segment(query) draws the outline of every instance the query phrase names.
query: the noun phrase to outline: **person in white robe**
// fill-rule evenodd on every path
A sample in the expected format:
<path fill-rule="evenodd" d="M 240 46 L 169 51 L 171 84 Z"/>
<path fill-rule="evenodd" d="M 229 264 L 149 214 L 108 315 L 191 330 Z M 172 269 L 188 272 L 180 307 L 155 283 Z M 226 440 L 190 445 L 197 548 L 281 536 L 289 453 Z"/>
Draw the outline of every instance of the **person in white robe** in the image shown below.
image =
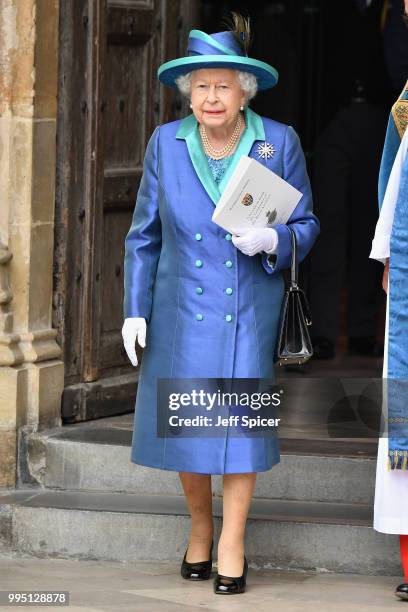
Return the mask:
<path fill-rule="evenodd" d="M 400 535 L 401 555 L 406 582 L 397 588 L 396 595 L 403 599 L 408 599 L 408 469 L 389 469 L 388 437 L 382 437 L 379 441 L 377 464 L 374 509 L 374 529 L 383 533 Z M 408 146 L 408 132 L 406 128 L 390 173 L 372 245 L 370 257 L 384 263 L 383 289 L 387 292 L 387 302 L 383 373 L 383 378 L 388 378 L 388 342 L 389 320 L 389 280 L 388 276 L 390 252 L 390 244 L 395 208 L 399 192 L 403 166 L 406 159 Z"/>

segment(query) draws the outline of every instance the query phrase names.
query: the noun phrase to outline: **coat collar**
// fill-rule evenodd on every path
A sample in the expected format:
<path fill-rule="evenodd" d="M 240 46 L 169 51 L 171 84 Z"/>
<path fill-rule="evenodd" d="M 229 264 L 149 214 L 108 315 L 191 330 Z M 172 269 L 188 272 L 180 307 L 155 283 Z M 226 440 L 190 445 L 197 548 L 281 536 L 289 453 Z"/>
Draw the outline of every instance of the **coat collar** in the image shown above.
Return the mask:
<path fill-rule="evenodd" d="M 241 136 L 240 141 L 226 172 L 218 186 L 214 181 L 206 156 L 203 149 L 196 119 L 193 113 L 182 120 L 176 134 L 176 138 L 185 140 L 192 163 L 197 174 L 204 188 L 214 203 L 216 205 L 223 191 L 241 156 L 249 155 L 253 145 L 256 140 L 265 141 L 265 133 L 262 118 L 248 107 L 244 110 L 246 126 Z"/>

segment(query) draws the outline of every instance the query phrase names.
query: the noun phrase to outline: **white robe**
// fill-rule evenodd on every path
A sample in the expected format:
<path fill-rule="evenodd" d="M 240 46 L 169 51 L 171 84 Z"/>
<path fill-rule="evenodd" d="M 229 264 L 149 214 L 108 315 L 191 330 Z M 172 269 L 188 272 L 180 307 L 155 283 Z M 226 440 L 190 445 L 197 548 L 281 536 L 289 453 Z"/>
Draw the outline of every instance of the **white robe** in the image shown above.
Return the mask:
<path fill-rule="evenodd" d="M 392 534 L 408 534 L 408 470 L 388 470 L 388 439 L 384 437 L 379 440 L 377 463 L 374 509 L 374 529 L 380 532 Z M 385 263 L 390 254 L 390 240 L 396 203 L 399 189 L 401 170 L 408 149 L 408 130 L 406 130 L 402 140 L 391 171 L 372 245 L 373 246 L 369 257 Z M 388 338 L 389 316 L 389 301 L 387 297 L 383 374 L 383 378 L 387 378 L 388 366 Z"/>

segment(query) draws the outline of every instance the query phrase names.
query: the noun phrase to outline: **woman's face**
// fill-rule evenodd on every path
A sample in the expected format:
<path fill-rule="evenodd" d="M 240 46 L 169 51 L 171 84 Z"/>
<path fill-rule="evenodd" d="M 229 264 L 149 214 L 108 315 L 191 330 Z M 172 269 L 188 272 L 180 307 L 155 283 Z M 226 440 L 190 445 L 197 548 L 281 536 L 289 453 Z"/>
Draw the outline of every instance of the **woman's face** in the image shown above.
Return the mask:
<path fill-rule="evenodd" d="M 191 86 L 191 98 L 192 110 L 198 122 L 203 124 L 207 128 L 218 128 L 231 126 L 235 123 L 240 107 L 244 105 L 246 98 L 245 93 L 242 89 L 237 77 L 237 72 L 230 69 L 211 68 L 207 69 L 200 69 L 192 71 Z"/>

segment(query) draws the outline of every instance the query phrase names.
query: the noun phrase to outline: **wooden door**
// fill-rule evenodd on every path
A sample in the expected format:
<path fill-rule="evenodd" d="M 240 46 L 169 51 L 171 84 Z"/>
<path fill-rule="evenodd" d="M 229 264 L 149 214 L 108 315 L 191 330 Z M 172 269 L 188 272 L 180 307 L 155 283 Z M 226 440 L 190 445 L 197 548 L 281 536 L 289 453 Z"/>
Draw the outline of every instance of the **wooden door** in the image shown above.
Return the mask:
<path fill-rule="evenodd" d="M 57 180 L 54 285 L 54 325 L 59 331 L 59 341 L 63 348 L 66 378 L 62 404 L 62 416 L 65 421 L 83 420 L 131 411 L 134 407 L 138 373 L 130 364 L 122 346 L 124 238 L 129 228 L 141 175 L 146 144 L 156 124 L 178 118 L 186 109 L 173 93 L 159 85 L 156 75 L 157 67 L 164 61 L 184 54 L 188 32 L 196 18 L 197 3 L 193 0 L 77 0 L 60 4 L 60 46 Z"/>

